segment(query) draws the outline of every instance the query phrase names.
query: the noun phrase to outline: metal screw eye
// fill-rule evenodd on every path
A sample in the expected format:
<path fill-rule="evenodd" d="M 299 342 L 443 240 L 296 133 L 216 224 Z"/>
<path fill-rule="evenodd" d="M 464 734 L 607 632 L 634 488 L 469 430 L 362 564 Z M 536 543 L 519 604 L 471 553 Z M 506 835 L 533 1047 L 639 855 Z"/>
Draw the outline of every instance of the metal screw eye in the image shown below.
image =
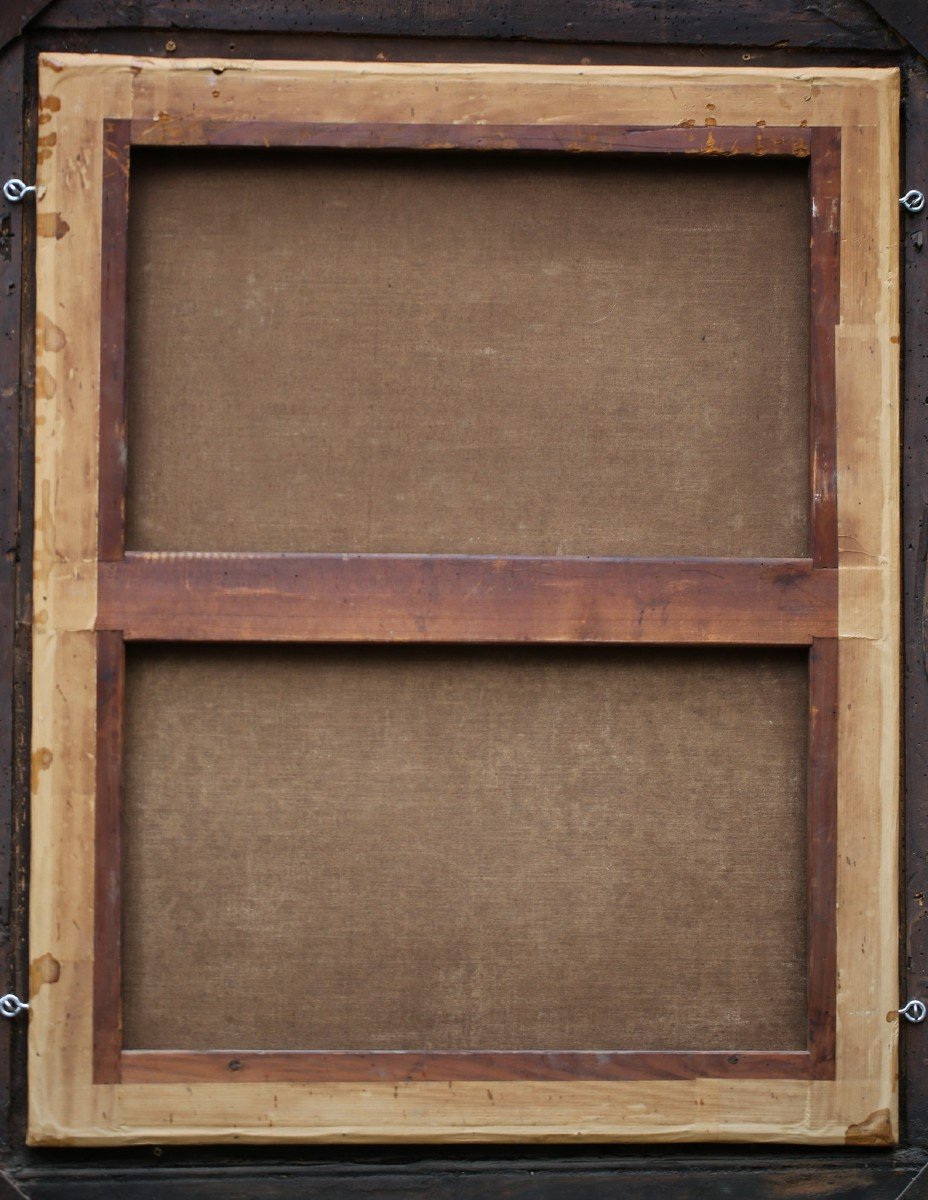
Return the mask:
<path fill-rule="evenodd" d="M 11 203 L 20 203 L 29 194 L 36 195 L 36 187 L 32 185 L 28 185 L 20 179 L 16 178 L 11 178 L 4 183 L 2 189 L 4 197 Z"/>
<path fill-rule="evenodd" d="M 925 208 L 926 200 L 924 193 L 916 189 L 911 189 L 904 194 L 900 199 L 900 204 L 910 213 L 915 214 L 921 211 Z"/>
<path fill-rule="evenodd" d="M 0 1015 L 6 1018 L 11 1019 L 17 1016 L 22 1012 L 29 1009 L 30 1005 L 11 992 L 0 997 Z"/>
<path fill-rule="evenodd" d="M 925 1020 L 928 1011 L 928 1007 L 923 1001 L 916 999 L 911 999 L 901 1008 L 897 1011 L 906 1019 L 913 1023 L 920 1023 Z"/>

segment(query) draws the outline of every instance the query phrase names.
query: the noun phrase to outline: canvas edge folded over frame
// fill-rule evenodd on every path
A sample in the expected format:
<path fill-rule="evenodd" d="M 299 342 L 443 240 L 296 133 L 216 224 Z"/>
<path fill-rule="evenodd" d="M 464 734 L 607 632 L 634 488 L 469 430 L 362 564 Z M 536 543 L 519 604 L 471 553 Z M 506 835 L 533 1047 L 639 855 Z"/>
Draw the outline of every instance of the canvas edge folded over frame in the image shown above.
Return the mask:
<path fill-rule="evenodd" d="M 29 1140 L 34 1144 L 242 1141 L 746 1141 L 890 1144 L 897 1138 L 897 896 L 899 688 L 898 73 L 894 70 L 663 69 L 159 60 L 50 54 L 41 58 L 38 169 L 35 587 L 29 1074 Z M 103 120 L 310 119 L 324 121 L 679 125 L 840 127 L 842 151 L 840 314 L 836 341 L 840 656 L 837 863 L 837 1058 L 835 1080 L 501 1081 L 493 1082 L 311 1083 L 94 1084 L 92 1057 L 96 712 L 97 516 Z"/>

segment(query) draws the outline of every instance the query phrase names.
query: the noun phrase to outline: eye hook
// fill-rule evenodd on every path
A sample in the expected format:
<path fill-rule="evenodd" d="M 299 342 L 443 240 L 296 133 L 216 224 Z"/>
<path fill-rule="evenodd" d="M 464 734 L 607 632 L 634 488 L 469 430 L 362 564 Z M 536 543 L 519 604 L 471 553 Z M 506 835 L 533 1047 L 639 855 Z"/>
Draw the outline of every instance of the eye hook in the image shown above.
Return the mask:
<path fill-rule="evenodd" d="M 6 1018 L 11 1019 L 19 1015 L 20 1013 L 29 1009 L 30 1005 L 11 992 L 0 997 L 0 1015 Z"/>
<path fill-rule="evenodd" d="M 28 194 L 37 195 L 37 190 L 35 186 L 26 184 L 23 180 L 16 178 L 11 178 L 4 183 L 2 189 L 4 197 L 11 203 L 21 203 Z"/>

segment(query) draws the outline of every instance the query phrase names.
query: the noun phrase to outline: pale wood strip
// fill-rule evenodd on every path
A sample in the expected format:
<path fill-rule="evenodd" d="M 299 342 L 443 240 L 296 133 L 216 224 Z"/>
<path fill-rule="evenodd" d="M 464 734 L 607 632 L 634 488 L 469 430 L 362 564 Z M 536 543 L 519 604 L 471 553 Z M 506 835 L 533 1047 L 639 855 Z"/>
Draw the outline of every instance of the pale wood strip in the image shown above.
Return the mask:
<path fill-rule="evenodd" d="M 537 68 L 503 64 L 409 66 L 405 64 L 339 63 L 295 64 L 188 59 L 180 72 L 163 60 L 146 60 L 136 84 L 137 116 L 157 114 L 215 116 L 254 114 L 269 120 L 309 105 L 313 120 L 478 121 L 505 123 L 526 120 L 566 124 L 607 123 L 655 125 L 684 123 L 755 126 L 760 120 L 771 126 L 865 124 L 874 117 L 867 86 L 885 79 L 886 71 L 826 69 L 804 70 L 691 68 L 591 67 L 562 66 Z M 273 85 L 263 89 L 263 78 Z"/>
<path fill-rule="evenodd" d="M 95 1102 L 89 1089 L 91 1032 L 96 707 L 95 702 L 96 640 L 92 632 L 64 630 L 57 599 L 60 574 L 72 575 L 96 559 L 97 402 L 99 387 L 100 206 L 102 169 L 102 114 L 130 105 L 131 74 L 124 70 L 107 74 L 88 89 L 78 77 L 59 78 L 56 90 L 42 82 L 39 115 L 43 138 L 38 157 L 37 288 L 36 521 L 34 572 L 32 840 L 30 926 L 31 966 L 29 1064 L 30 1127 L 52 1120 L 76 1126 L 85 1125 Z M 95 571 L 83 576 L 79 602 L 88 616 L 95 611 Z"/>
<path fill-rule="evenodd" d="M 839 735 L 838 1012 L 837 1033 L 838 1101 L 843 1111 L 859 1113 L 849 1140 L 880 1128 L 888 1141 L 897 1137 L 898 934 L 897 922 L 900 576 L 899 548 L 898 235 L 898 88 L 893 80 L 874 95 L 878 132 L 853 126 L 843 130 L 841 317 L 837 340 L 839 568 L 849 585 L 840 589 Z"/>

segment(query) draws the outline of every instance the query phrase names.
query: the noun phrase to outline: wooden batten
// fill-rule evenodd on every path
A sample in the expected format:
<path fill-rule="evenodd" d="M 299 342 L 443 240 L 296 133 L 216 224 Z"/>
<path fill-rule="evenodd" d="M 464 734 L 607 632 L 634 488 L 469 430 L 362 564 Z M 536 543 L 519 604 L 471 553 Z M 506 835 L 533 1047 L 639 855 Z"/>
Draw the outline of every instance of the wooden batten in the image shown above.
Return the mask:
<path fill-rule="evenodd" d="M 805 645 L 837 634 L 837 571 L 830 569 L 814 570 L 810 561 L 486 558 L 461 556 L 405 556 L 267 555 L 235 556 L 147 554 L 132 552 L 118 563 L 101 563 L 97 584 L 98 604 L 96 628 L 122 631 L 128 640 L 400 641 L 528 641 L 675 644 Z"/>

